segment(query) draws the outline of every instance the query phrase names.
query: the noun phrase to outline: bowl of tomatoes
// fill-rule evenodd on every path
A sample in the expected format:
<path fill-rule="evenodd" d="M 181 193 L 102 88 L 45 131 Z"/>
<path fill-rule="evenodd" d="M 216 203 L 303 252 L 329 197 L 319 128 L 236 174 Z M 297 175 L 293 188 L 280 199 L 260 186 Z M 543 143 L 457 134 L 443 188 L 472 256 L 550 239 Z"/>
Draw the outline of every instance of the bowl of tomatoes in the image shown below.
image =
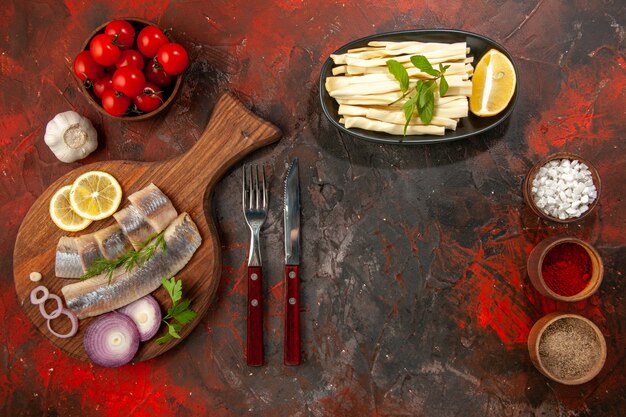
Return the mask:
<path fill-rule="evenodd" d="M 182 75 L 189 63 L 188 54 L 183 46 L 173 41 L 170 33 L 162 30 L 148 21 L 136 18 L 124 18 L 110 21 L 96 28 L 87 39 L 81 51 L 76 55 L 73 67 L 74 73 L 81 83 L 81 91 L 100 113 L 112 118 L 128 121 L 143 120 L 157 115 L 172 102 L 180 88 L 182 81 Z"/>

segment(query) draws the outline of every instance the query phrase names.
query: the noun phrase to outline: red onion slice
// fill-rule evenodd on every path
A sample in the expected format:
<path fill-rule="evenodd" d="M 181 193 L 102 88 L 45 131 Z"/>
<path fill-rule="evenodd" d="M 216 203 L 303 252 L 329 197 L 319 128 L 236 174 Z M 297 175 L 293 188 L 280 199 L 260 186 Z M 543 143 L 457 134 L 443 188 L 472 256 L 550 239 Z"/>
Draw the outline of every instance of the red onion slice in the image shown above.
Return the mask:
<path fill-rule="evenodd" d="M 117 311 L 131 318 L 137 327 L 139 332 L 141 341 L 146 341 L 152 338 L 158 332 L 160 325 L 162 316 L 159 304 L 153 296 L 147 295 L 118 310 Z"/>
<path fill-rule="evenodd" d="M 62 302 L 59 296 L 53 294 L 49 294 L 47 299 L 55 300 L 57 303 L 57 308 L 50 313 L 47 312 L 45 308 L 45 301 L 39 304 L 40 313 L 44 318 L 49 320 L 54 319 L 60 316 L 62 312 L 63 308 Z"/>
<path fill-rule="evenodd" d="M 103 367 L 117 367 L 130 362 L 135 355 L 139 347 L 140 337 L 138 329 L 131 318 L 123 314 L 116 312 L 111 312 L 97 317 L 87 329 L 84 336 L 84 347 L 87 354 L 94 363 Z"/>
<path fill-rule="evenodd" d="M 60 334 L 55 331 L 51 328 L 51 321 L 49 318 L 47 321 L 47 326 L 49 331 L 54 335 L 60 338 L 68 338 L 73 336 L 77 333 L 78 329 L 78 321 L 77 316 L 70 310 L 62 307 L 60 314 L 64 314 L 70 319 L 71 323 L 71 328 L 69 332 L 65 334 Z"/>
<path fill-rule="evenodd" d="M 46 286 L 38 286 L 31 291 L 30 296 L 30 300 L 33 305 L 38 305 L 43 303 L 47 300 L 49 296 L 49 292 Z M 43 294 L 42 297 L 38 297 L 37 295 L 40 291 Z"/>

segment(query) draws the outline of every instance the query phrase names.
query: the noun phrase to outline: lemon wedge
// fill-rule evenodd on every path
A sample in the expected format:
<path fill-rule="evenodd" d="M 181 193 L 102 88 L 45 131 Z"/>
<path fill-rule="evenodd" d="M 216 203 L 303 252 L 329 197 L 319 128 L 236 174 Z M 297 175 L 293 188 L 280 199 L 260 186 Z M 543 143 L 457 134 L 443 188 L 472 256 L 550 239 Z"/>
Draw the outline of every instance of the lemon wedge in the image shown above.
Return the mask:
<path fill-rule="evenodd" d="M 472 93 L 469 100 L 469 108 L 472 113 L 481 117 L 486 117 L 493 116 L 503 111 L 507 106 L 511 100 L 515 92 L 516 84 L 516 74 L 512 63 L 504 54 L 497 50 L 491 49 L 479 60 L 472 78 Z"/>
<path fill-rule="evenodd" d="M 81 216 L 87 219 L 94 220 L 100 220 L 108 217 L 115 213 L 121 203 L 122 195 L 122 190 L 120 185 L 116 179 L 110 174 L 102 171 L 89 171 L 79 176 L 72 185 L 69 194 L 69 199 L 72 209 Z"/>
<path fill-rule="evenodd" d="M 84 218 L 77 214 L 72 208 L 69 200 L 69 196 L 71 185 L 67 185 L 59 189 L 53 196 L 50 201 L 49 212 L 54 223 L 61 229 L 65 231 L 72 232 L 83 230 L 92 223 L 92 220 Z"/>

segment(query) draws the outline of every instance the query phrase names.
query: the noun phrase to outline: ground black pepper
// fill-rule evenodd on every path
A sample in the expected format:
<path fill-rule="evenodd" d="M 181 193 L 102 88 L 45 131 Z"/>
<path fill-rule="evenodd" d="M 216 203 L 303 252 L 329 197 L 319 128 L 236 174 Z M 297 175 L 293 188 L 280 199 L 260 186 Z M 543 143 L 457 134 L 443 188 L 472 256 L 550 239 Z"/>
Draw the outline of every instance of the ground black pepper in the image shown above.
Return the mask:
<path fill-rule="evenodd" d="M 549 372 L 560 379 L 569 380 L 581 378 L 591 371 L 600 359 L 601 351 L 600 342 L 593 328 L 580 319 L 567 317 L 558 320 L 549 325 L 543 333 L 539 343 L 539 356 L 542 364 Z"/>

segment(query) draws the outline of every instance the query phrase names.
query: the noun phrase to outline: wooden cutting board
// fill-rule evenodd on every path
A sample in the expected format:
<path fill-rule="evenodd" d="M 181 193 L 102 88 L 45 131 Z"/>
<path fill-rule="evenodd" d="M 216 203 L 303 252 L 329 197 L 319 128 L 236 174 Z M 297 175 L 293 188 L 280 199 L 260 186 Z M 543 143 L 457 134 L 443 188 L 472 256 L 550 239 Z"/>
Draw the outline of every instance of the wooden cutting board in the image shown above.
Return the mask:
<path fill-rule="evenodd" d="M 30 291 L 38 285 L 45 285 L 53 293 L 62 297 L 61 287 L 77 281 L 55 277 L 54 270 L 56 246 L 60 237 L 66 235 L 75 236 L 96 231 L 115 223 L 113 217 L 95 222 L 82 232 L 68 233 L 60 230 L 49 217 L 49 203 L 52 196 L 60 187 L 72 183 L 82 173 L 93 170 L 101 170 L 112 174 L 121 184 L 124 194 L 123 202 L 120 209 L 128 205 L 127 196 L 151 183 L 159 187 L 172 201 L 179 213 L 188 212 L 197 225 L 203 240 L 201 245 L 185 268 L 176 275 L 183 283 L 183 297 L 191 299 L 191 308 L 198 313 L 197 318 L 183 327 L 180 338 L 159 346 L 152 340 L 141 344 L 134 361 L 142 361 L 156 356 L 172 348 L 190 333 L 199 322 L 210 305 L 215 295 L 221 275 L 221 254 L 218 236 L 211 214 L 211 197 L 216 184 L 226 171 L 242 158 L 254 150 L 278 140 L 281 134 L 278 128 L 256 116 L 230 94 L 225 94 L 219 100 L 205 130 L 195 145 L 184 154 L 164 162 L 103 161 L 77 168 L 58 179 L 37 199 L 25 217 L 18 232 L 14 252 L 14 278 L 18 299 L 31 321 L 56 346 L 71 356 L 83 360 L 89 360 L 83 348 L 83 333 L 93 319 L 80 320 L 79 334 L 69 339 L 59 339 L 48 331 L 46 322 L 39 313 L 38 307 L 30 304 Z M 162 287 L 153 293 L 164 311 L 171 305 L 168 295 Z M 70 329 L 69 319 L 63 316 L 52 322 L 55 330 L 63 333 Z M 32 271 L 42 272 L 43 279 L 36 283 L 30 281 L 29 276 Z M 157 336 L 166 330 L 162 326 Z M 240 193 L 239 189 L 232 192 Z"/>

